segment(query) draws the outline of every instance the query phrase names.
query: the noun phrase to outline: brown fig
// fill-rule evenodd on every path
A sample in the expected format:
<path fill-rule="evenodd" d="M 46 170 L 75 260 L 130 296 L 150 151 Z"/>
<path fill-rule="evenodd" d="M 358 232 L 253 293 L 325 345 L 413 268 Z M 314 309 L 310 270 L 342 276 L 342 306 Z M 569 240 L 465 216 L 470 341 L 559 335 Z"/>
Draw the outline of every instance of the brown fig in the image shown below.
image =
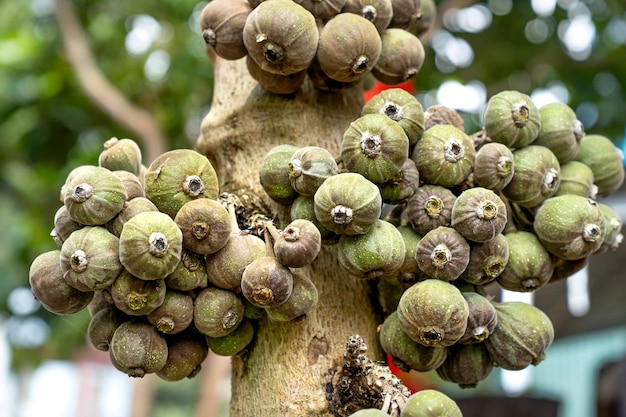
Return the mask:
<path fill-rule="evenodd" d="M 69 315 L 77 313 L 86 307 L 90 303 L 93 298 L 94 293 L 80 291 L 69 285 L 63 277 L 59 261 L 61 253 L 61 250 L 52 250 L 38 255 L 31 263 L 28 276 L 31 289 L 35 297 L 42 305 L 47 310 L 58 315 Z"/>
<path fill-rule="evenodd" d="M 494 365 L 485 345 L 482 343 L 467 345 L 457 344 L 448 348 L 448 354 L 445 361 L 436 371 L 443 380 L 455 383 L 461 388 L 475 388 L 479 382 L 487 378 L 493 369 Z"/>
<path fill-rule="evenodd" d="M 181 291 L 190 291 L 199 288 L 204 288 L 208 283 L 208 279 L 205 264 L 205 260 L 202 255 L 183 249 L 180 262 L 172 273 L 165 278 L 165 283 L 168 288 L 175 289 Z"/>
<path fill-rule="evenodd" d="M 497 323 L 497 314 L 495 308 L 488 298 L 476 292 L 461 292 L 468 303 L 469 309 L 468 323 L 465 334 L 460 338 L 458 342 L 464 344 L 472 344 L 484 341 L 494 330 Z"/>
<path fill-rule="evenodd" d="M 491 240 L 483 243 L 470 243 L 470 256 L 469 263 L 460 277 L 465 281 L 471 284 L 478 285 L 483 285 L 493 281 L 502 273 L 508 262 L 509 257 L 509 253 L 507 240 L 503 234 L 499 234 Z"/>
<path fill-rule="evenodd" d="M 149 314 L 163 303 L 166 292 L 166 287 L 163 279 L 153 280 L 145 280 L 137 278 L 127 271 L 125 269 L 113 283 L 108 290 L 113 302 L 118 309 L 126 314 L 133 316 L 141 316 Z"/>
<path fill-rule="evenodd" d="M 244 306 L 242 301 L 233 291 L 211 287 L 207 287 L 198 293 L 194 301 L 194 311 L 193 322 L 196 328 L 202 333 L 207 336 L 214 337 L 220 337 L 225 336 L 235 330 L 239 324 L 243 319 Z"/>
<path fill-rule="evenodd" d="M 436 185 L 424 184 L 419 187 L 408 201 L 406 210 L 410 226 L 419 234 L 423 235 L 440 226 L 449 226 L 451 221 L 451 213 L 456 197 L 452 191 L 445 187 Z"/>
<path fill-rule="evenodd" d="M 346 0 L 293 0 L 299 4 L 307 10 L 317 19 L 322 20 L 326 20 L 331 18 L 342 11 L 342 8 L 346 2 Z"/>
<path fill-rule="evenodd" d="M 474 181 L 481 186 L 496 191 L 502 190 L 512 179 L 514 172 L 514 157 L 512 152 L 505 144 L 494 142 L 484 144 L 476 153 L 473 174 Z"/>
<path fill-rule="evenodd" d="M 283 265 L 294 268 L 299 268 L 307 265 L 313 262 L 321 249 L 322 240 L 319 230 L 312 221 L 302 219 L 296 219 L 287 225 L 280 233 L 275 234 L 273 249 L 276 259 Z M 273 228 L 273 224 L 267 227 Z"/>
<path fill-rule="evenodd" d="M 351 82 L 359 79 L 373 68 L 380 56 L 382 44 L 380 36 L 374 24 L 362 16 L 351 13 L 340 13 L 328 21 L 321 29 L 316 57 L 323 72 L 333 79 L 340 82 Z"/>
<path fill-rule="evenodd" d="M 415 258 L 420 269 L 429 277 L 446 281 L 452 281 L 458 278 L 465 269 L 469 263 L 470 247 L 465 238 L 453 228 L 441 226 L 426 233 L 419 242 L 416 249 Z"/>
<path fill-rule="evenodd" d="M 115 330 L 124 322 L 129 320 L 127 316 L 113 306 L 109 305 L 97 312 L 90 320 L 87 330 L 88 339 L 95 348 L 102 351 L 108 351 Z"/>
<path fill-rule="evenodd" d="M 501 198 L 494 192 L 486 188 L 480 187 L 474 187 L 466 190 L 459 194 L 454 203 L 451 214 L 451 226 L 455 229 L 469 241 L 478 242 L 485 242 L 491 240 L 503 231 L 507 221 L 507 213 L 505 205 Z"/>
<path fill-rule="evenodd" d="M 407 81 L 415 77 L 419 72 L 425 60 L 425 50 L 420 40 L 411 33 L 403 29 L 397 28 L 388 28 L 383 32 L 381 37 L 382 43 L 381 52 L 378 60 L 372 69 L 372 73 L 376 79 L 387 85 L 396 85 Z"/>
<path fill-rule="evenodd" d="M 231 234 L 231 226 L 229 214 L 227 210 L 220 202 L 210 199 L 198 199 L 189 201 L 183 205 L 175 216 L 174 220 L 182 233 L 183 239 L 182 244 L 185 249 L 204 255 L 215 253 L 224 247 Z"/>
<path fill-rule="evenodd" d="M 247 18 L 251 10 L 251 7 L 246 0 L 212 0 L 203 7 L 200 17 L 200 27 L 203 39 L 206 43 L 207 47 L 214 51 L 219 57 L 230 60 L 240 59 L 248 54 L 243 41 L 243 29 Z"/>
<path fill-rule="evenodd" d="M 271 1 L 264 1 L 250 12 L 243 29 L 243 41 L 249 55 L 262 70 L 285 75 L 293 74 L 306 69 L 314 58 L 318 46 L 319 34 L 315 19 L 305 8 L 290 0 L 275 0 Z"/>
<path fill-rule="evenodd" d="M 109 351 L 111 355 L 115 358 L 116 363 L 131 377 L 142 377 L 146 374 L 158 372 L 165 365 L 168 354 L 167 344 L 165 340 L 152 325 L 137 321 L 128 321 L 121 324 L 115 331 L 112 338 Z"/>
<path fill-rule="evenodd" d="M 174 335 L 169 335 L 165 337 L 166 342 L 168 349 L 168 353 L 165 365 L 155 374 L 160 378 L 166 381 L 178 381 L 187 378 L 193 378 L 200 372 L 202 365 L 208 354 L 209 349 L 205 336 L 194 331 L 187 331 Z"/>
<path fill-rule="evenodd" d="M 351 13 L 358 14 L 374 24 L 379 32 L 383 32 L 388 26 L 391 21 L 393 13 L 392 0 L 347 0 L 341 11 L 343 13 Z"/>
<path fill-rule="evenodd" d="M 174 290 L 167 290 L 164 297 L 163 301 L 159 307 L 147 314 L 147 320 L 162 333 L 169 334 L 174 334 L 179 333 L 187 328 L 193 322 L 193 316 L 194 302 L 191 294 Z"/>

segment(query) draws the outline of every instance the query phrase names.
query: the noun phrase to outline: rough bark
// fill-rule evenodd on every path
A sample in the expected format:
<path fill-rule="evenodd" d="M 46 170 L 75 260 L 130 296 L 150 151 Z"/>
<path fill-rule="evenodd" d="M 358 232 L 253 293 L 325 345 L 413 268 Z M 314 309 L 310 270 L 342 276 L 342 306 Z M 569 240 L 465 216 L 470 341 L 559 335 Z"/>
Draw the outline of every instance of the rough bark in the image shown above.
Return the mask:
<path fill-rule="evenodd" d="M 324 383 L 329 369 L 336 367 L 342 359 L 348 337 L 359 333 L 369 346 L 368 357 L 380 359 L 382 354 L 377 341 L 376 328 L 379 322 L 372 303 L 372 284 L 346 275 L 338 265 L 334 246 L 326 246 L 309 270 L 319 292 L 319 301 L 316 309 L 305 317 L 288 323 L 274 323 L 264 319 L 260 320 L 254 342 L 244 356 L 233 358 L 231 416 L 257 416 L 261 417 L 290 416 L 331 416 L 327 406 Z M 363 102 L 362 88 L 358 86 L 336 93 L 320 92 L 307 84 L 294 96 L 280 96 L 268 93 L 256 85 L 247 73 L 245 60 L 226 61 L 214 58 L 215 91 L 211 109 L 202 124 L 202 133 L 197 143 L 197 149 L 209 157 L 216 167 L 222 191 L 253 194 L 262 198 L 279 225 L 284 225 L 286 210 L 268 199 L 259 183 L 258 174 L 264 156 L 273 146 L 288 143 L 298 146 L 312 145 L 324 147 L 337 156 L 343 133 L 351 121 L 359 116 Z"/>

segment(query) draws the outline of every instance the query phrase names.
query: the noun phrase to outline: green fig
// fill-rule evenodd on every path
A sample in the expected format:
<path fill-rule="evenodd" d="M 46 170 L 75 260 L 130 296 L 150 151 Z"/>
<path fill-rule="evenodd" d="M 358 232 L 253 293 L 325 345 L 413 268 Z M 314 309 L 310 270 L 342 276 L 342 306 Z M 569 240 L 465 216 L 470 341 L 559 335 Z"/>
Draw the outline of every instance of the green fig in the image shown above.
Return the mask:
<path fill-rule="evenodd" d="M 624 163 L 624 156 L 621 150 L 613 144 L 611 140 L 604 136 L 598 135 L 585 135 L 580 142 L 580 148 L 574 159 L 584 163 L 590 167 L 594 175 L 594 182 L 598 189 L 597 195 L 601 197 L 605 197 L 616 191 L 623 184 L 625 176 Z"/>
<path fill-rule="evenodd" d="M 515 149 L 522 148 L 529 145 L 535 141 L 539 133 L 541 125 L 541 119 L 539 111 L 532 101 L 529 96 L 518 91 L 510 90 L 505 90 L 491 96 L 484 111 L 484 129 L 492 141 L 504 144 L 510 148 Z"/>

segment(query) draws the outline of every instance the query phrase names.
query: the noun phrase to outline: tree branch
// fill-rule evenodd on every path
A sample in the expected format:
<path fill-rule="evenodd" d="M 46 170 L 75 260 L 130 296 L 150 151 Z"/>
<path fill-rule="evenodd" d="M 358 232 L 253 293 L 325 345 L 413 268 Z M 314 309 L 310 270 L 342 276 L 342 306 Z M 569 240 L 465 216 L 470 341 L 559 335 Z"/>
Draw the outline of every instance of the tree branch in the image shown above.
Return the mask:
<path fill-rule="evenodd" d="M 166 150 L 166 140 L 153 116 L 145 110 L 134 105 L 104 76 L 98 67 L 90 47 L 83 28 L 71 4 L 66 0 L 55 0 L 55 14 L 67 59 L 75 74 L 80 87 L 89 99 L 116 122 L 133 133 L 141 143 L 145 159 L 149 162 Z"/>

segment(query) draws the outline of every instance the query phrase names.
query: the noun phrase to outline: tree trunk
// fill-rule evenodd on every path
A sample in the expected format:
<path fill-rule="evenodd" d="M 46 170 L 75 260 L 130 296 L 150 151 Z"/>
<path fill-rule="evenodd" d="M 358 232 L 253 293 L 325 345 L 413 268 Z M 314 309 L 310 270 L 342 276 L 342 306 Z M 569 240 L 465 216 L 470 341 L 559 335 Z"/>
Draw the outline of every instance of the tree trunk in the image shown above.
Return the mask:
<path fill-rule="evenodd" d="M 348 336 L 360 334 L 369 346 L 368 357 L 379 360 L 383 357 L 375 331 L 380 320 L 372 305 L 372 284 L 347 275 L 338 265 L 335 246 L 324 246 L 309 272 L 320 294 L 317 308 L 304 317 L 288 323 L 277 323 L 264 319 L 259 320 L 255 339 L 244 356 L 233 358 L 231 417 L 317 416 L 332 416 L 327 406 L 324 386 L 328 371 L 341 363 Z M 266 154 L 272 147 L 282 144 L 322 146 L 338 157 L 343 133 L 351 121 L 359 117 L 363 102 L 363 92 L 360 86 L 333 93 L 318 91 L 307 82 L 299 92 L 292 96 L 280 96 L 265 92 L 248 74 L 244 60 L 228 61 L 213 58 L 215 87 L 211 110 L 202 122 L 202 132 L 196 147 L 213 162 L 220 180 L 221 191 L 251 194 L 262 198 L 279 227 L 286 225 L 288 210 L 269 200 L 259 183 L 259 170 Z"/>

